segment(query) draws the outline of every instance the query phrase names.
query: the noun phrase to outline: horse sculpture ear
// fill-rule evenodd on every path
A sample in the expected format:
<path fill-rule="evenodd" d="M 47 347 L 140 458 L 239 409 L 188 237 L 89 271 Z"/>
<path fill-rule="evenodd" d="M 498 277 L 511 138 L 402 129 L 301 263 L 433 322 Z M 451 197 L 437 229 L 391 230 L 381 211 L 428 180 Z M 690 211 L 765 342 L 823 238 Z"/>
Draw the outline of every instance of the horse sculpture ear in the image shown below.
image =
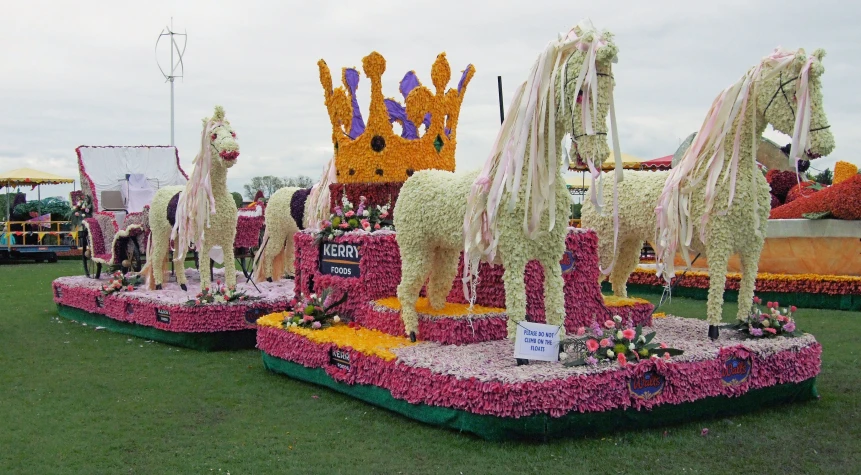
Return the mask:
<path fill-rule="evenodd" d="M 824 72 L 824 67 L 822 61 L 826 54 L 825 50 L 821 48 L 817 48 L 812 54 L 818 61 L 812 65 L 812 72 L 814 76 L 821 76 Z"/>
<path fill-rule="evenodd" d="M 606 45 L 598 49 L 596 59 L 598 62 L 611 63 L 609 62 L 616 63 L 617 61 L 617 56 L 618 50 L 617 46 L 613 43 L 608 41 Z"/>
<path fill-rule="evenodd" d="M 219 105 L 218 105 L 216 106 L 215 107 L 215 112 L 214 110 L 213 120 L 217 121 L 221 121 L 224 119 L 225 113 L 223 107 Z"/>

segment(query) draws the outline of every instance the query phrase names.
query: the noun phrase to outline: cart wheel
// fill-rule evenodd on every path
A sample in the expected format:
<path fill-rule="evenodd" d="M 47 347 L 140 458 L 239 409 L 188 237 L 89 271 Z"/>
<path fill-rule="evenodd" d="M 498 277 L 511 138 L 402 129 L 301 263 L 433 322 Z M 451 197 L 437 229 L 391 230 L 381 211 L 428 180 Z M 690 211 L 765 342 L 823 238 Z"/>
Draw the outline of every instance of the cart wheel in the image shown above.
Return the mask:
<path fill-rule="evenodd" d="M 139 245 L 136 239 L 132 241 L 133 245 L 133 249 L 132 254 L 130 257 L 131 269 L 135 272 L 140 272 L 142 268 L 142 259 Z"/>

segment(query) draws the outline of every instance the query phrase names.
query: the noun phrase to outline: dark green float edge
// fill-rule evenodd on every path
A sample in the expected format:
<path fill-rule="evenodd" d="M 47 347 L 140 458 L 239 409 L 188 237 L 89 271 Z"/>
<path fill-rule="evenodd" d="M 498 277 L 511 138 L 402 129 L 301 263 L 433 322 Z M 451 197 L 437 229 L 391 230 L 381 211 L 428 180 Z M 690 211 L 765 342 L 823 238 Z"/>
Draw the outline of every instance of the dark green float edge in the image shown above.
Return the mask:
<path fill-rule="evenodd" d="M 718 396 L 678 405 L 662 405 L 649 410 L 616 410 L 593 413 L 573 412 L 557 419 L 544 414 L 518 418 L 474 414 L 462 410 L 422 404 L 413 404 L 394 398 L 388 390 L 375 386 L 358 384 L 350 385 L 335 381 L 321 368 L 309 368 L 262 352 L 263 365 L 270 371 L 329 388 L 377 406 L 425 423 L 460 431 L 473 433 L 486 440 L 530 439 L 545 440 L 563 437 L 577 437 L 676 424 L 694 420 L 726 416 L 750 412 L 780 403 L 797 402 L 818 399 L 815 377 L 796 384 L 787 384 L 752 390 L 739 397 Z"/>
<path fill-rule="evenodd" d="M 783 305 L 794 305 L 800 308 L 828 309 L 848 311 L 861 311 L 861 295 L 852 294 L 846 295 L 835 295 L 793 292 L 761 292 L 757 291 L 756 295 L 766 301 L 777 301 Z M 672 291 L 672 295 L 702 300 L 708 300 L 708 289 L 677 286 Z M 661 286 L 629 283 L 626 287 L 629 294 L 662 294 L 665 289 Z M 738 302 L 738 290 L 726 290 L 724 294 L 725 302 Z M 602 285 L 602 291 L 606 293 L 612 293 L 611 283 L 604 281 Z"/>
<path fill-rule="evenodd" d="M 103 315 L 91 313 L 77 308 L 58 304 L 58 312 L 60 316 L 68 319 L 86 323 L 90 325 L 101 326 L 113 332 L 124 334 L 168 344 L 201 351 L 210 351 L 252 349 L 256 347 L 256 330 L 252 329 L 231 331 L 209 332 L 173 332 L 133 323 L 119 321 Z"/>

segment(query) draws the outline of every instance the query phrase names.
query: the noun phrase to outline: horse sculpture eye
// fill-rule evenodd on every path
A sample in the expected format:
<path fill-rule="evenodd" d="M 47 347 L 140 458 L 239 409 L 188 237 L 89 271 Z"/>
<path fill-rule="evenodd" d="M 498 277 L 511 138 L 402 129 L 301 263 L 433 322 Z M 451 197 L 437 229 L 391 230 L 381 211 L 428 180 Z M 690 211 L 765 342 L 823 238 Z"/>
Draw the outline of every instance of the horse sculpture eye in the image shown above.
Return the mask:
<path fill-rule="evenodd" d="M 211 136 L 211 140 L 213 141 L 217 139 L 217 134 L 213 133 Z"/>

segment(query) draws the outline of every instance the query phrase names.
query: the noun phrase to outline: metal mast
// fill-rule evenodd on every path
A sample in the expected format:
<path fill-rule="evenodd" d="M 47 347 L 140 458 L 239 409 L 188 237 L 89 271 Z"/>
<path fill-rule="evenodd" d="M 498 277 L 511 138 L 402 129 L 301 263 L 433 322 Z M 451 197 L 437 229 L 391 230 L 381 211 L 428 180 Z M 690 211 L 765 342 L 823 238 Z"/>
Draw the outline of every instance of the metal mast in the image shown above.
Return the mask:
<path fill-rule="evenodd" d="M 170 145 L 174 147 L 174 82 L 175 78 L 182 78 L 184 73 L 183 57 L 187 42 L 187 33 L 176 33 L 173 29 L 173 20 L 171 17 L 171 25 L 162 30 L 157 40 L 155 48 L 156 54 L 156 61 L 159 68 L 166 80 L 170 82 L 170 132 L 171 136 Z M 158 45 L 163 36 L 170 36 L 170 73 L 166 74 L 158 60 Z M 181 49 L 178 45 L 176 38 L 178 36 L 183 37 L 183 45 Z M 176 74 L 178 69 L 180 74 Z"/>

